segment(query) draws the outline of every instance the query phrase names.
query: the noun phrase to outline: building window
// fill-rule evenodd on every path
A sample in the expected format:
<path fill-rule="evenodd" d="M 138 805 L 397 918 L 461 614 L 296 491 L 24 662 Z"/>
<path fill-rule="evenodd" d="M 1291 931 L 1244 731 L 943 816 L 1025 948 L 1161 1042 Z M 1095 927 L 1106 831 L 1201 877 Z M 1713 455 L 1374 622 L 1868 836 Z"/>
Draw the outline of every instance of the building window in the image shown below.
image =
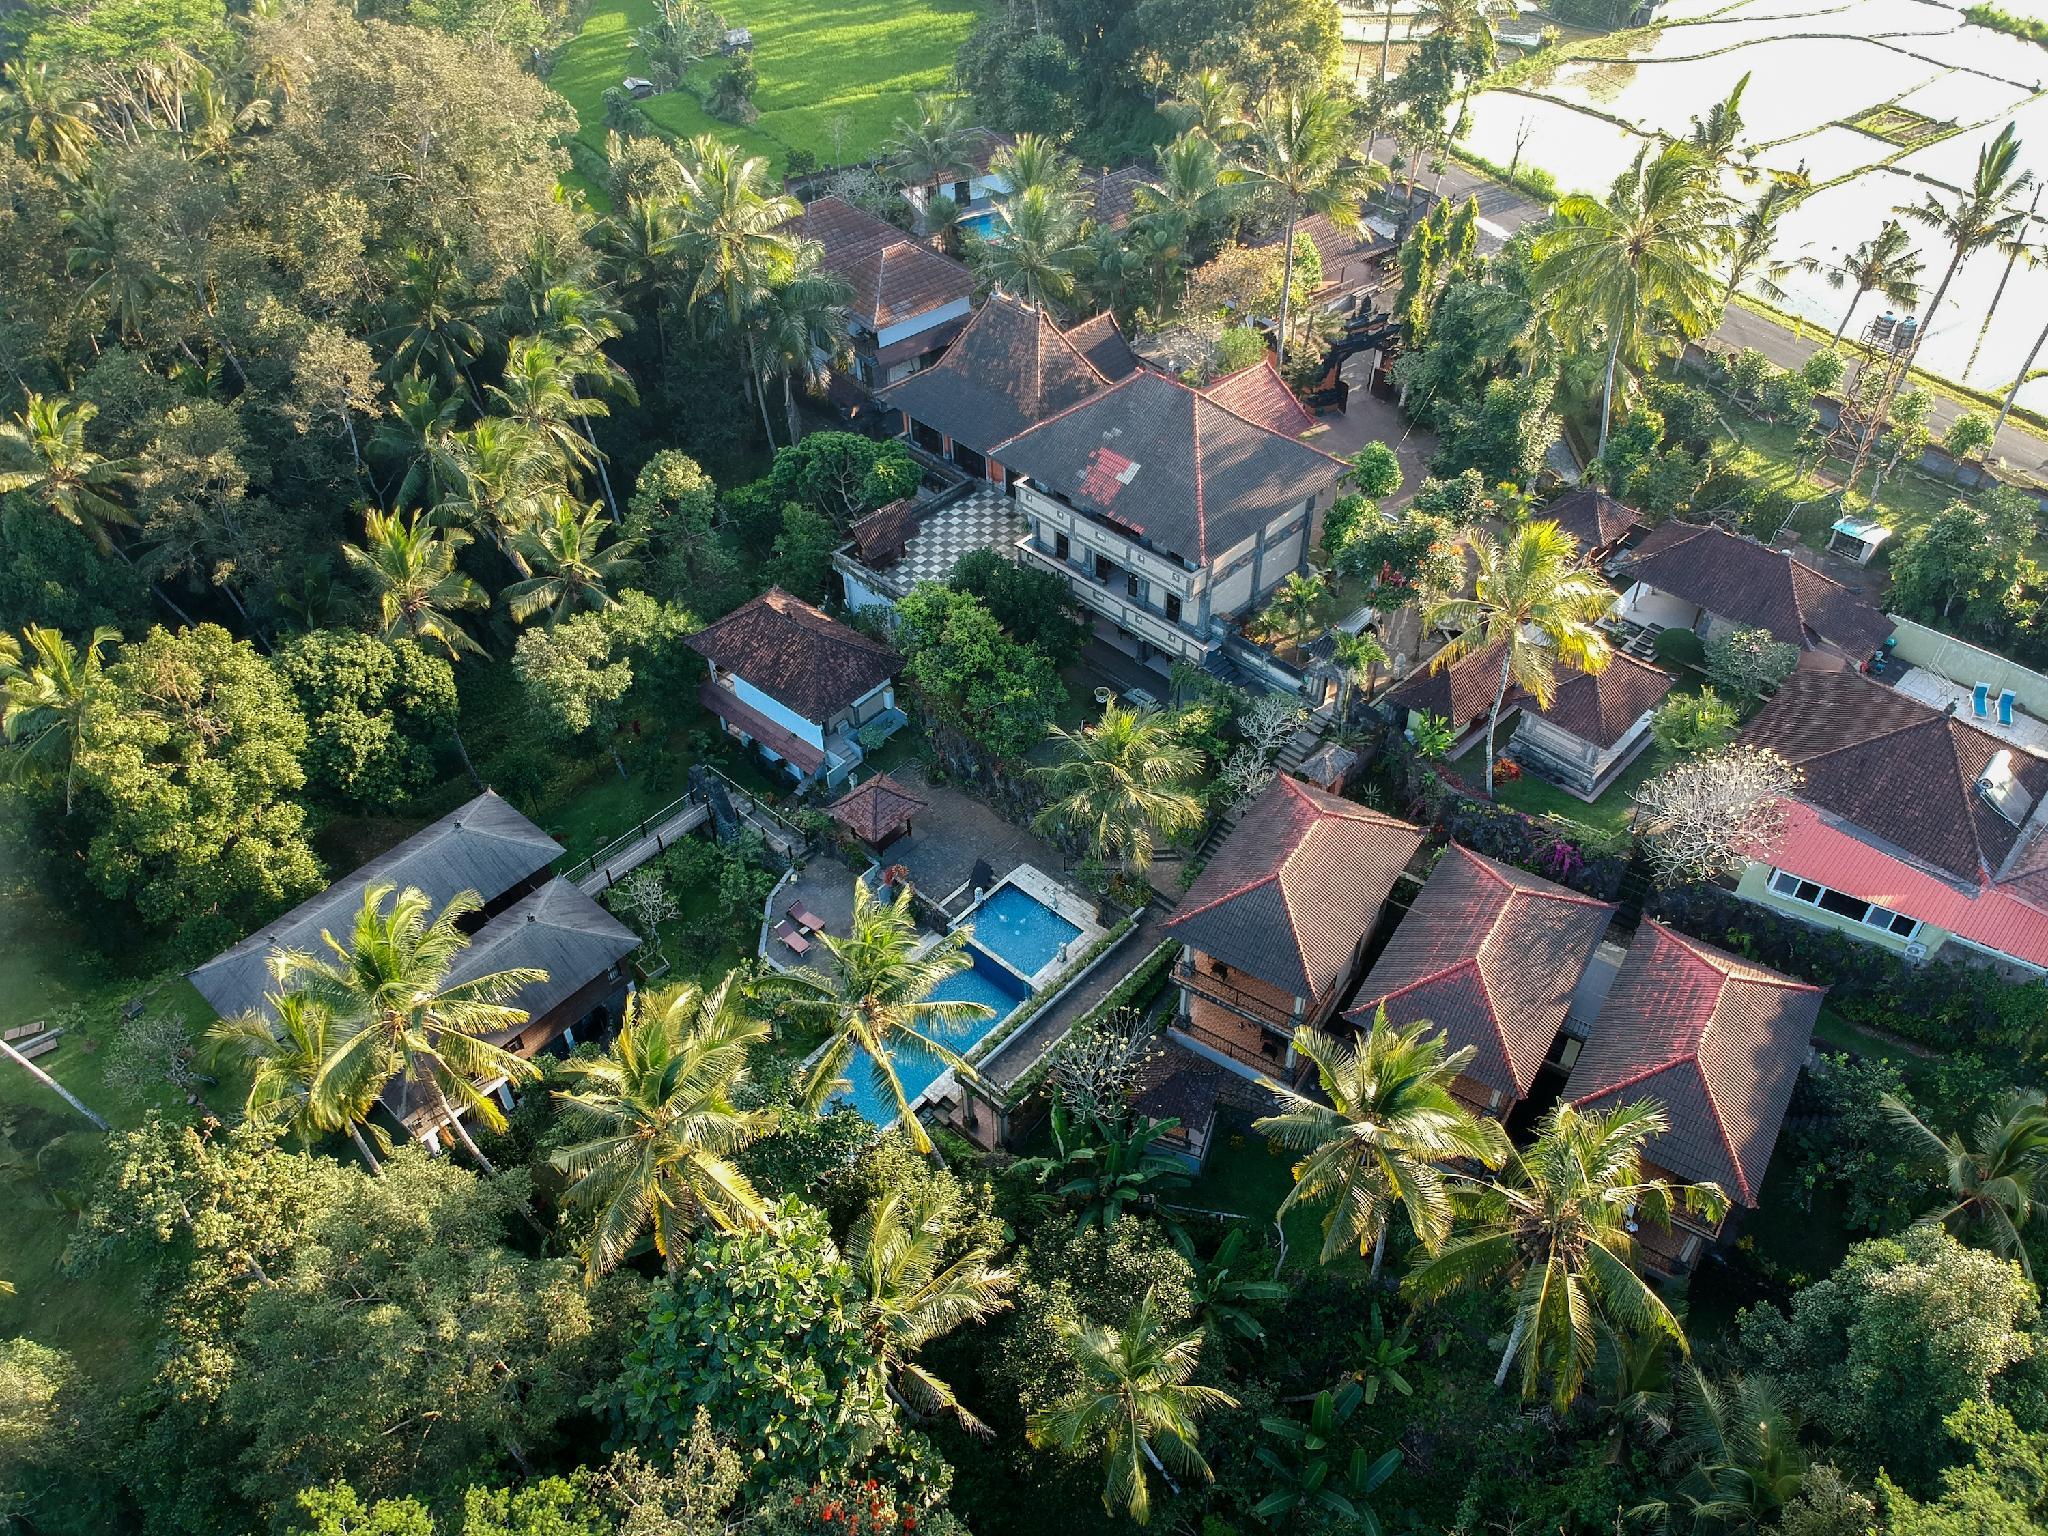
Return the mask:
<path fill-rule="evenodd" d="M 1062 561 L 1070 559 L 1070 540 L 1068 534 L 1064 532 L 1055 532 L 1053 546 L 1056 557 Z"/>
<path fill-rule="evenodd" d="M 1106 555 L 1097 553 L 1094 558 L 1094 574 L 1097 581 L 1107 585 L 1110 581 L 1115 567 Z"/>
<path fill-rule="evenodd" d="M 1164 610 L 1166 618 L 1171 622 L 1179 623 L 1182 616 L 1182 600 L 1178 595 L 1167 594 L 1164 599 Z"/>
<path fill-rule="evenodd" d="M 1128 596 L 1133 599 L 1142 601 L 1142 592 L 1140 578 L 1134 573 L 1126 573 L 1126 591 Z"/>
<path fill-rule="evenodd" d="M 1905 940 L 1915 939 L 1922 925 L 1920 921 L 1877 904 L 1860 899 L 1782 870 L 1774 870 L 1769 881 L 1770 889 L 1779 896 L 1805 904 Z"/>

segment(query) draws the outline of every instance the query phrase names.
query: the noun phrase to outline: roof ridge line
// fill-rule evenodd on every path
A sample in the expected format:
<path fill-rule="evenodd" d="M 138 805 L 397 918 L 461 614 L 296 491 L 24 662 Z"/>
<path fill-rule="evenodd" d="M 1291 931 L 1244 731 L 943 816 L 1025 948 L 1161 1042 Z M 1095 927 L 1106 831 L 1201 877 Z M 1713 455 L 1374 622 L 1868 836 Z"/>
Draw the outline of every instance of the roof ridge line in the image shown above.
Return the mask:
<path fill-rule="evenodd" d="M 1190 458 L 1193 474 L 1197 554 L 1205 563 L 1209 557 L 1206 511 L 1205 482 L 1202 457 L 1200 411 L 1199 406 L 1190 406 L 1191 453 Z"/>
<path fill-rule="evenodd" d="M 1651 919 L 1654 929 L 1671 937 L 1697 963 L 1705 966 L 1723 979 L 1723 986 L 1737 980 L 1752 984 L 1776 986 L 1788 990 L 1824 993 L 1826 988 L 1818 984 L 1800 982 L 1734 956 L 1727 957 L 1734 964 L 1743 968 L 1743 975 L 1726 969 L 1705 951 L 1713 948 L 1665 924 Z"/>
<path fill-rule="evenodd" d="M 1170 374 L 1158 373 L 1153 375 L 1185 391 L 1207 405 L 1258 431 L 1284 442 L 1307 450 L 1337 465 L 1349 468 L 1348 462 L 1297 437 L 1291 437 L 1235 410 L 1226 404 L 1216 400 L 1203 390 L 1194 388 Z M 1284 377 L 1281 381 L 1285 388 Z"/>
<path fill-rule="evenodd" d="M 1277 866 L 1197 906 L 1178 910 L 1165 926 L 1172 928 L 1185 919 L 1213 909 L 1223 903 L 1248 893 L 1261 885 L 1279 880 L 1279 870 Z"/>
<path fill-rule="evenodd" d="M 998 455 L 1011 444 L 1030 434 L 1061 420 L 1069 415 L 1101 400 L 1109 394 L 1120 390 L 1139 378 L 1164 376 L 1151 374 L 1149 370 L 1141 369 L 1120 380 L 1108 382 L 1104 388 L 1030 425 L 991 446 L 989 453 Z"/>

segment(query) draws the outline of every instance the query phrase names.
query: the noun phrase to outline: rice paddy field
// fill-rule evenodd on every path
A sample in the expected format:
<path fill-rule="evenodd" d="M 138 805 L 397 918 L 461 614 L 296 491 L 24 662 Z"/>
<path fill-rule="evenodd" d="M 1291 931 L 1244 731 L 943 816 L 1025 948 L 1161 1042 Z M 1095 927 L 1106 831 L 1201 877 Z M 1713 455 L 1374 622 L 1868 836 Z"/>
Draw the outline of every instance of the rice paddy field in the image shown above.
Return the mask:
<path fill-rule="evenodd" d="M 661 131 L 679 137 L 713 133 L 767 158 L 779 175 L 791 150 L 806 150 L 824 164 L 865 159 L 876 151 L 898 118 L 910 115 L 915 93 L 949 87 L 954 55 L 976 20 L 978 0 L 728 0 L 720 9 L 729 25 L 751 29 L 758 80 L 759 121 L 745 128 L 712 118 L 688 88 L 642 101 L 647 116 Z M 604 143 L 603 92 L 637 70 L 632 34 L 655 17 L 654 0 L 595 0 L 577 37 L 564 46 L 548 81 L 577 111 L 580 139 L 599 151 Z M 692 72 L 691 86 L 705 90 L 723 66 L 707 59 Z"/>

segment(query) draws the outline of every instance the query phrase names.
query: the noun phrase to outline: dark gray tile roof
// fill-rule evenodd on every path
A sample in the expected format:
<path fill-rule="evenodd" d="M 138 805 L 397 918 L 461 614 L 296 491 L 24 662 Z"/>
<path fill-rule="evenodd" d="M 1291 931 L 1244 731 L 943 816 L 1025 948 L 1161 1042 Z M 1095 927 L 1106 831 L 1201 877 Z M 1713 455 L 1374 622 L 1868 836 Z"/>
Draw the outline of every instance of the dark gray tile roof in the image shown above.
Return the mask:
<path fill-rule="evenodd" d="M 1658 668 L 1616 650 L 1608 666 L 1596 675 L 1560 667 L 1550 707 L 1537 712 L 1552 725 L 1600 748 L 1612 748 L 1647 713 L 1662 701 L 1672 687 L 1672 677 Z M 1524 697 L 1522 709 L 1534 712 L 1534 700 Z"/>
<path fill-rule="evenodd" d="M 1583 1109 L 1606 1111 L 1647 1098 L 1664 1105 L 1670 1128 L 1645 1146 L 1645 1159 L 1687 1181 L 1713 1180 L 1734 1202 L 1755 1207 L 1798 1072 L 1805 1060 L 1825 989 L 1794 981 L 1678 934 L 1655 921 L 1643 922 L 1563 1090 L 1563 1100 Z"/>
<path fill-rule="evenodd" d="M 1538 510 L 1534 515 L 1538 519 L 1554 521 L 1565 531 L 1578 540 L 1582 552 L 1590 552 L 1613 544 L 1642 522 L 1641 513 L 1603 491 L 1584 487 L 1571 492 Z"/>
<path fill-rule="evenodd" d="M 1089 399 L 996 446 L 996 457 L 1054 494 L 1144 536 L 1154 546 L 1199 566 L 1334 484 L 1348 467 L 1340 460 L 1258 424 L 1174 379 L 1142 369 Z"/>
<path fill-rule="evenodd" d="M 1515 1099 L 1526 1095 L 1568 1011 L 1574 990 L 1614 911 L 1612 905 L 1576 894 L 1532 874 L 1491 861 L 1453 843 L 1448 847 L 1361 986 L 1351 1020 L 1364 1026 L 1383 1002 L 1391 1022 L 1402 1026 L 1426 1019 L 1443 1029 L 1453 1049 L 1472 1047 L 1476 1054 L 1464 1074 Z"/>
<path fill-rule="evenodd" d="M 887 387 L 880 396 L 884 403 L 984 454 L 997 444 L 1104 389 L 1108 381 L 1042 311 L 997 293 L 991 296 L 937 364 Z"/>
<path fill-rule="evenodd" d="M 2021 832 L 1979 793 L 1975 786 L 1997 752 L 2008 751 L 2013 772 L 2032 802 L 2048 792 L 2048 763 L 1967 723 L 1849 670 L 1802 670 L 1795 671 L 1741 735 L 1745 744 L 1772 750 L 1803 771 L 1797 798 L 1840 817 L 1916 859 L 1974 886 L 2000 873 Z"/>
<path fill-rule="evenodd" d="M 562 846 L 493 792 L 487 792 L 404 840 L 188 974 L 193 985 L 224 1019 L 258 1008 L 271 984 L 268 960 L 277 949 L 324 953 L 323 929 L 344 940 L 370 884 L 420 888 L 437 910 L 456 894 L 473 889 L 486 904 L 544 869 L 563 853 Z"/>
<path fill-rule="evenodd" d="M 1361 938 L 1377 923 L 1385 897 L 1426 836 L 1419 828 L 1281 775 L 1261 795 L 1210 860 L 1166 929 L 1174 938 L 1292 996 L 1319 999 L 1343 981 Z"/>
<path fill-rule="evenodd" d="M 1121 379 L 1141 368 L 1143 363 L 1125 337 L 1111 312 L 1105 311 L 1068 329 L 1063 335 L 1109 382 Z"/>
<path fill-rule="evenodd" d="M 1891 620 L 1851 590 L 1783 550 L 1773 548 L 1713 526 L 1669 522 L 1655 529 L 1625 557 L 1626 580 L 1639 580 L 1741 626 L 1768 630 L 1780 642 L 1807 648 L 1823 640 L 1851 654 L 1870 653 L 1894 632 Z"/>
<path fill-rule="evenodd" d="M 1491 710 L 1499 683 L 1503 647 L 1497 644 L 1472 653 L 1448 667 L 1421 664 L 1383 697 L 1386 703 L 1404 710 L 1432 714 L 1447 720 L 1453 733 L 1462 733 L 1469 724 L 1482 718 Z M 1519 702 L 1521 695 L 1511 681 L 1502 712 Z"/>

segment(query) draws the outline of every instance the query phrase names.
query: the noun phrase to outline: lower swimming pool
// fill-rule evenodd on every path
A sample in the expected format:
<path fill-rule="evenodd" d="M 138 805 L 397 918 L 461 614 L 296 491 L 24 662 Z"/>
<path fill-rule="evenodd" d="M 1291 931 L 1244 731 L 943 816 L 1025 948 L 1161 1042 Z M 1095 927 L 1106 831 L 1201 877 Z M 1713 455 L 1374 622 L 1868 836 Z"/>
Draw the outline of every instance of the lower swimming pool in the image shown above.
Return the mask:
<path fill-rule="evenodd" d="M 1004 961 L 1026 978 L 1038 978 L 1038 973 L 1061 957 L 1062 950 L 1081 934 L 1080 928 L 1028 891 L 1013 883 L 1000 884 L 969 916 L 975 944 Z"/>
<path fill-rule="evenodd" d="M 1029 989 L 1016 975 L 970 944 L 967 949 L 973 965 L 943 980 L 928 996 L 943 1001 L 961 1000 L 981 1003 L 994 1010 L 989 1017 L 968 1021 L 952 1028 L 927 1031 L 956 1053 L 963 1054 L 997 1028 L 1029 995 Z M 865 1050 L 857 1050 L 846 1072 L 851 1089 L 841 1096 L 874 1124 L 887 1126 L 899 1116 L 896 1104 Z M 936 1054 L 912 1043 L 896 1049 L 892 1058 L 907 1099 L 914 1102 L 947 1068 Z"/>

